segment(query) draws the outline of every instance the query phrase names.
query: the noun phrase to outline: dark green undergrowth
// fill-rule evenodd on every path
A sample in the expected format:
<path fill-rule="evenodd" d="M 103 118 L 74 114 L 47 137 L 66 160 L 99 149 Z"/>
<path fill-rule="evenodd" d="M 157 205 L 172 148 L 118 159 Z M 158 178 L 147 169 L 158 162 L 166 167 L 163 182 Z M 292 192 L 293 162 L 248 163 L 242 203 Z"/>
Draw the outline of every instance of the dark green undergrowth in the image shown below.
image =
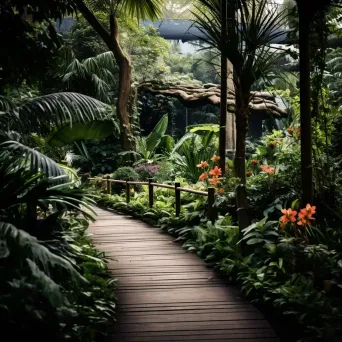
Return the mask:
<path fill-rule="evenodd" d="M 214 263 L 223 275 L 240 286 L 242 293 L 251 300 L 267 310 L 268 314 L 278 318 L 278 324 L 284 322 L 283 330 L 288 330 L 293 340 L 312 341 L 340 341 L 342 334 L 342 232 L 337 229 L 320 232 L 313 230 L 305 237 L 295 236 L 285 229 L 280 229 L 279 221 L 270 221 L 266 218 L 251 225 L 240 234 L 229 215 L 222 216 L 213 224 L 206 219 L 205 204 L 201 199 L 191 200 L 185 196 L 182 200 L 183 205 L 180 217 L 174 216 L 174 197 L 172 192 L 158 189 L 154 209 L 148 208 L 148 195 L 146 191 L 133 194 L 130 203 L 126 204 L 124 196 L 114 195 L 102 195 L 98 204 L 132 215 L 166 231 L 182 242 L 185 249 L 196 253 L 207 262 Z"/>
<path fill-rule="evenodd" d="M 87 220 L 76 215 L 64 214 L 59 216 L 51 215 L 40 219 L 40 224 L 49 223 L 54 230 L 38 238 L 8 223 L 1 223 L 0 274 L 0 317 L 2 333 L 16 341 L 27 339 L 38 341 L 99 341 L 104 338 L 108 329 L 114 322 L 115 308 L 115 281 L 108 272 L 106 256 L 94 248 L 86 231 L 88 224 Z"/>

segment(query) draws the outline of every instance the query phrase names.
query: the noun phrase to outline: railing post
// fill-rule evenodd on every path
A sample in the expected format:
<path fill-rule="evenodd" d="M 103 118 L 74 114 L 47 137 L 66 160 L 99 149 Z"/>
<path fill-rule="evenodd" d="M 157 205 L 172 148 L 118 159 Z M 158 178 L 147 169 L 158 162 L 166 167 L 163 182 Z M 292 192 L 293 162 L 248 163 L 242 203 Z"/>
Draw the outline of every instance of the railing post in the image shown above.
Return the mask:
<path fill-rule="evenodd" d="M 180 187 L 180 183 L 178 182 L 176 182 L 175 185 L 175 193 L 176 209 L 176 216 L 178 217 L 180 215 L 181 199 L 181 194 L 180 190 L 176 189 Z"/>
<path fill-rule="evenodd" d="M 126 202 L 129 203 L 130 201 L 130 186 L 127 180 L 126 183 Z"/>
<path fill-rule="evenodd" d="M 106 186 L 107 190 L 107 194 L 111 194 L 111 187 L 110 180 L 109 182 L 110 177 L 108 174 L 107 176 Z"/>
<path fill-rule="evenodd" d="M 214 223 L 216 219 L 216 211 L 214 207 L 215 197 L 215 188 L 209 187 L 208 190 L 208 217 L 211 222 Z"/>
<path fill-rule="evenodd" d="M 151 184 L 153 181 L 152 177 L 151 179 L 150 177 L 148 180 L 149 186 L 148 184 L 149 192 L 149 204 L 150 208 L 152 208 L 154 203 L 154 198 L 153 185 Z"/>
<path fill-rule="evenodd" d="M 103 180 L 104 184 L 104 190 L 106 194 L 107 192 L 107 185 L 106 180 L 103 176 L 102 179 L 101 184 Z"/>

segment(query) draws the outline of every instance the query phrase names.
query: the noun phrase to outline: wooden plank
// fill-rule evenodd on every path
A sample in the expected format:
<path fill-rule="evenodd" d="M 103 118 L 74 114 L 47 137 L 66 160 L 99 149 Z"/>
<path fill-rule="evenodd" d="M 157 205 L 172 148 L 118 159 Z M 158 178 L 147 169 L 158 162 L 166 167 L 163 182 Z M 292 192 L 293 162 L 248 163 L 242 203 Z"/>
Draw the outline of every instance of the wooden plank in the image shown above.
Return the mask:
<path fill-rule="evenodd" d="M 131 305 L 119 303 L 117 308 L 119 312 L 144 312 L 153 312 L 157 314 L 160 312 L 166 311 L 170 314 L 175 311 L 179 311 L 182 310 L 183 312 L 194 311 L 192 310 L 200 311 L 221 310 L 228 309 L 252 307 L 247 301 L 242 301 L 238 303 L 234 302 L 220 302 L 198 303 L 174 304 L 169 304 L 165 303 L 161 304 L 153 304 Z"/>
<path fill-rule="evenodd" d="M 269 328 L 268 324 L 262 320 L 247 320 L 243 321 L 235 320 L 237 321 L 215 322 L 192 322 L 190 325 L 189 322 L 183 322 L 161 323 L 157 324 L 153 323 L 134 324 L 129 324 L 117 323 L 115 330 L 116 333 L 123 332 L 138 332 L 142 333 L 157 332 L 164 332 L 178 331 L 176 332 L 185 331 L 190 331 L 194 334 L 205 331 L 207 332 L 225 329 L 227 330 L 238 331 L 249 329 Z"/>
<path fill-rule="evenodd" d="M 268 330 L 263 329 L 257 330 L 250 330 L 238 332 L 227 330 L 223 330 L 211 331 L 207 333 L 197 334 L 182 334 L 178 332 L 170 332 L 166 335 L 155 334 L 147 337 L 141 334 L 137 333 L 122 333 L 117 336 L 122 341 L 129 341 L 133 342 L 138 341 L 147 341 L 145 342 L 154 341 L 225 341 L 229 342 L 234 341 L 265 341 L 265 337 L 269 341 L 275 341 L 275 334 Z"/>
<path fill-rule="evenodd" d="M 214 314 L 205 312 L 189 313 L 182 313 L 170 315 L 168 313 L 155 315 L 148 314 L 142 315 L 135 315 L 131 314 L 122 316 L 118 320 L 119 325 L 123 320 L 125 324 L 135 323 L 133 324 L 158 323 L 169 323 L 186 322 L 190 323 L 197 322 L 218 322 L 222 321 L 226 323 L 228 321 L 235 321 L 257 319 L 262 319 L 263 317 L 255 308 L 246 309 L 238 311 L 218 312 Z"/>
<path fill-rule="evenodd" d="M 147 225 L 126 215 L 122 215 L 96 208 L 98 219 L 95 224 L 91 224 L 88 230 L 97 248 L 105 252 L 110 259 L 108 267 L 118 279 L 117 293 L 118 297 L 116 324 L 113 331 L 113 341 L 126 342 L 169 342 L 173 341 L 186 342 L 273 342 L 278 341 L 273 330 L 260 312 L 252 305 L 240 297 L 239 293 L 235 287 L 229 285 L 207 265 L 193 253 L 188 253 L 181 248 L 181 244 L 159 229 L 152 229 Z"/>

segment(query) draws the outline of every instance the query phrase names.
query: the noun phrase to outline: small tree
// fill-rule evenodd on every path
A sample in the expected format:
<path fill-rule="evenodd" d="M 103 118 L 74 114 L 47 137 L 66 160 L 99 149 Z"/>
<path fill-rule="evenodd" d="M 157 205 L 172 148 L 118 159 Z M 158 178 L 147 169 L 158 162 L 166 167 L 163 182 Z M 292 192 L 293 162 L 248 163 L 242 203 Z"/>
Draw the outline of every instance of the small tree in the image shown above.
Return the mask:
<path fill-rule="evenodd" d="M 131 95 L 132 73 L 132 66 L 129 56 L 123 50 L 120 44 L 118 22 L 117 17 L 121 14 L 127 14 L 131 16 L 143 19 L 147 18 L 154 19 L 160 15 L 160 8 L 163 0 L 114 0 L 110 1 L 104 0 L 73 0 L 85 18 L 107 45 L 109 50 L 112 51 L 116 62 L 119 68 L 119 92 L 116 106 L 121 125 L 121 142 L 124 149 L 129 151 L 132 147 L 132 139 L 130 139 L 131 128 L 130 115 Z M 96 10 L 108 11 L 109 17 L 109 30 L 102 25 L 96 16 Z"/>
<path fill-rule="evenodd" d="M 271 42 L 285 34 L 279 29 L 283 26 L 286 16 L 284 11 L 279 11 L 277 7 L 272 5 L 266 0 L 227 0 L 228 25 L 221 25 L 221 0 L 198 0 L 200 4 L 196 17 L 201 30 L 207 35 L 206 42 L 211 48 L 221 51 L 233 65 L 233 79 L 235 91 L 236 140 L 236 150 L 234 164 L 235 174 L 240 180 L 240 184 L 246 184 L 246 171 L 245 167 L 246 147 L 246 138 L 248 130 L 249 103 L 252 97 L 251 90 L 256 81 L 278 74 L 274 67 L 275 63 L 284 53 L 270 46 Z M 245 193 L 239 196 L 238 208 L 247 208 L 247 198 Z M 225 44 L 221 43 L 222 32 L 221 27 L 226 27 L 227 33 L 227 40 Z M 245 219 L 243 224 L 239 223 L 241 228 L 249 222 Z"/>

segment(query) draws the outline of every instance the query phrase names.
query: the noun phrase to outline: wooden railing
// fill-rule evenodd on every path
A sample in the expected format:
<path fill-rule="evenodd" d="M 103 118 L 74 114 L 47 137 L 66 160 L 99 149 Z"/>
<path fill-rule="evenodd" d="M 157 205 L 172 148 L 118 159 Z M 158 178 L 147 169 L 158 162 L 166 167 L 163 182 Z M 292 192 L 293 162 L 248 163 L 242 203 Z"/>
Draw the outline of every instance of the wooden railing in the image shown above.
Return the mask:
<path fill-rule="evenodd" d="M 149 203 L 149 207 L 152 208 L 154 204 L 154 200 L 155 196 L 154 191 L 154 187 L 170 189 L 175 191 L 175 208 L 177 218 L 180 214 L 181 206 L 181 191 L 186 192 L 202 196 L 208 197 L 208 209 L 207 214 L 209 219 L 213 222 L 216 220 L 217 215 L 216 211 L 214 207 L 215 195 L 215 189 L 210 187 L 207 191 L 202 191 L 185 188 L 181 187 L 179 182 L 174 183 L 174 185 L 163 184 L 159 183 L 156 183 L 150 178 L 148 182 L 136 181 L 112 180 L 108 175 L 107 178 L 88 178 L 88 180 L 105 182 L 105 189 L 107 194 L 111 194 L 111 183 L 117 183 L 125 185 L 126 193 L 126 202 L 129 203 L 131 196 L 130 191 L 132 185 L 148 185 Z"/>

